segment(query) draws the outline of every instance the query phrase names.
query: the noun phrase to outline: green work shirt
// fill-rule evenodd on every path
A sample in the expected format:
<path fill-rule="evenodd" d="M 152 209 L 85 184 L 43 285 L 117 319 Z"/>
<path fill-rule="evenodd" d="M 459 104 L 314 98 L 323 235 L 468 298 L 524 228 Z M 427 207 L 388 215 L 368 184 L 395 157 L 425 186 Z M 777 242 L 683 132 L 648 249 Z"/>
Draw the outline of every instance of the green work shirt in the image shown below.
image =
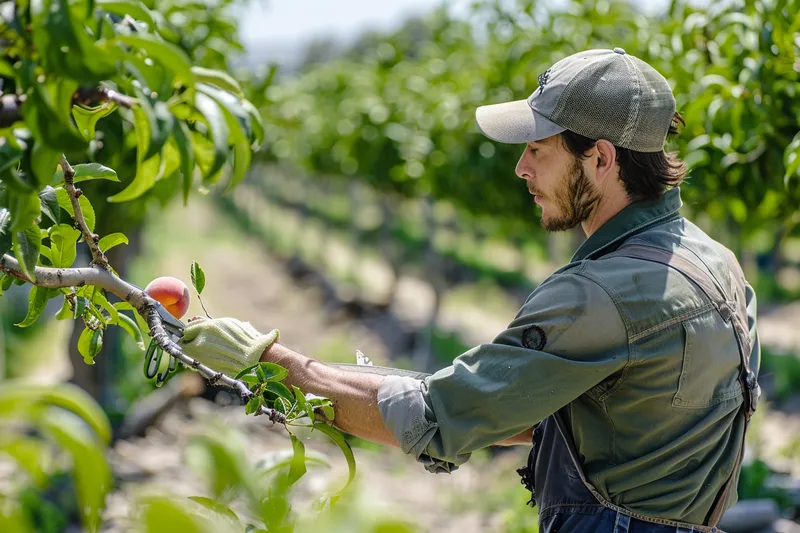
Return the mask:
<path fill-rule="evenodd" d="M 722 319 L 712 303 L 694 283 L 666 265 L 625 257 L 601 258 L 626 242 L 640 242 L 670 250 L 680 246 L 691 252 L 723 283 L 730 283 L 721 245 L 679 214 L 680 193 L 678 188 L 669 190 L 658 201 L 633 203 L 609 220 L 578 249 L 570 263 L 557 271 L 534 290 L 510 325 L 490 343 L 477 346 L 456 358 L 452 364 L 423 380 L 395 375 L 382 380 L 377 400 L 383 420 L 403 449 L 434 472 L 449 472 L 469 459 L 470 452 L 502 441 L 532 427 L 567 405 L 571 430 L 589 481 L 608 501 L 644 515 L 702 524 L 734 466 L 744 430 L 743 393 L 738 379 L 740 356 L 731 324 Z M 747 296 L 753 371 L 758 371 L 759 347 L 755 325 L 755 295 L 748 285 Z M 734 490 L 726 505 L 730 506 L 737 500 Z"/>

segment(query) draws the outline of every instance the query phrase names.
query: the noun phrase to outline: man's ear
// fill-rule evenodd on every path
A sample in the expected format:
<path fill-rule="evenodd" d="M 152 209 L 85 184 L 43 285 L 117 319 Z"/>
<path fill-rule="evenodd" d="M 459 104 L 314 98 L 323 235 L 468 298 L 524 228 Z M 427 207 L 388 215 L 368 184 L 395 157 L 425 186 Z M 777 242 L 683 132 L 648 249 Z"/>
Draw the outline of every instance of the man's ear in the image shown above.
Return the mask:
<path fill-rule="evenodd" d="M 597 141 L 595 147 L 595 153 L 592 158 L 593 162 L 596 166 L 596 175 L 598 181 L 602 181 L 614 174 L 617 165 L 616 156 L 616 148 L 612 143 L 607 140 L 602 139 Z"/>

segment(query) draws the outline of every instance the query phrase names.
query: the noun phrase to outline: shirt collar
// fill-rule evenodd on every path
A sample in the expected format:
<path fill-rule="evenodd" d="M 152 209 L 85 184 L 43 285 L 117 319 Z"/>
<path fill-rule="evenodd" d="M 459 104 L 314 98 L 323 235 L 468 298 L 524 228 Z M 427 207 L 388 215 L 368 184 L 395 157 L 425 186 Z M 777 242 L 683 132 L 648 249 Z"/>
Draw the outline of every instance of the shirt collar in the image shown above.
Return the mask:
<path fill-rule="evenodd" d="M 600 255 L 602 251 L 651 225 L 676 217 L 681 206 L 680 189 L 676 187 L 665 192 L 659 200 L 638 202 L 632 203 L 606 222 L 579 247 L 572 258 L 572 262 L 595 258 Z"/>

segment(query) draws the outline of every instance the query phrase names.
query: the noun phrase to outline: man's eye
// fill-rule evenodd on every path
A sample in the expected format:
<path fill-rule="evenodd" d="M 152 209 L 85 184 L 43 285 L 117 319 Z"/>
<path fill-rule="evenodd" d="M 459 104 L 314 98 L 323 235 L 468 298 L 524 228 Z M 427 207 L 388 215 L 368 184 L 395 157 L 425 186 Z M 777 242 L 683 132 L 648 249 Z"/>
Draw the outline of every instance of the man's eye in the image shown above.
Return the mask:
<path fill-rule="evenodd" d="M 529 148 L 529 151 L 533 154 L 534 154 L 539 150 L 535 148 L 530 147 L 532 148 Z"/>

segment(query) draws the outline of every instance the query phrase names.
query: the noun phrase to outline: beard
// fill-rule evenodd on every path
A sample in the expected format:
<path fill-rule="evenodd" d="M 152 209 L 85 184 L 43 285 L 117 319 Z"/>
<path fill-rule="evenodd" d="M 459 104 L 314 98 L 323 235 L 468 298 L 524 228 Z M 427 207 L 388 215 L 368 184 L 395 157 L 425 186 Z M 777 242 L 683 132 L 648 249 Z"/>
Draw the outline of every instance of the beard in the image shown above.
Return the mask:
<path fill-rule="evenodd" d="M 569 230 L 588 219 L 598 204 L 601 195 L 584 171 L 583 167 L 578 157 L 576 156 L 565 177 L 558 181 L 562 184 L 548 197 L 555 206 L 558 212 L 546 218 L 543 211 L 541 222 L 544 229 L 550 232 L 555 232 Z"/>

